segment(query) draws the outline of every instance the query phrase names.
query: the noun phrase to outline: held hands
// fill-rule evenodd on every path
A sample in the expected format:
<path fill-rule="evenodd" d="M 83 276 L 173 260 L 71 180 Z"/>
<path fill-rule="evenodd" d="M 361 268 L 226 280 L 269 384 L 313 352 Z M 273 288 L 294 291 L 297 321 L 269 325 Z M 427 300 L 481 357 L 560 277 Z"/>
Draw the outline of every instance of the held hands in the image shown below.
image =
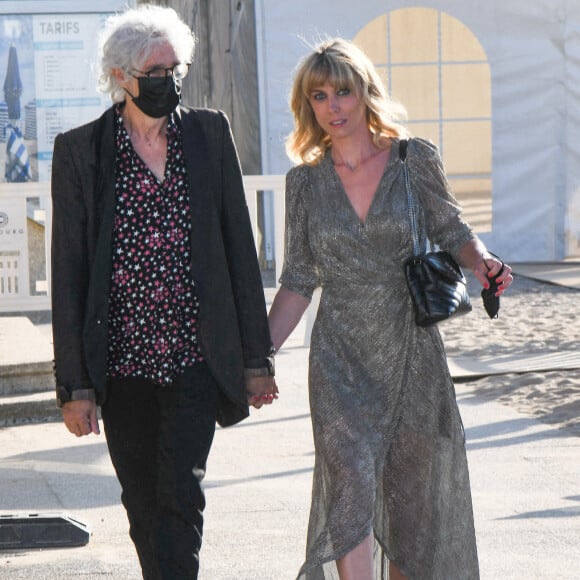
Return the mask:
<path fill-rule="evenodd" d="M 246 388 L 248 399 L 248 405 L 255 407 L 257 409 L 261 408 L 264 404 L 271 404 L 274 400 L 278 398 L 278 389 L 273 376 L 257 376 L 246 378 Z"/>
<path fill-rule="evenodd" d="M 97 415 L 97 406 L 95 402 L 88 400 L 69 401 L 63 405 L 62 412 L 65 425 L 70 432 L 78 437 L 84 436 L 93 433 L 96 435 L 100 434 Z M 246 379 L 246 387 L 248 398 L 248 404 L 258 409 L 265 404 L 271 404 L 274 400 L 278 398 L 278 388 L 273 377 L 268 376 L 262 377 L 253 377 Z"/>
<path fill-rule="evenodd" d="M 62 408 L 63 419 L 68 430 L 73 434 L 79 437 L 93 433 L 98 436 L 100 433 L 97 416 L 97 406 L 94 401 L 86 400 L 77 400 L 65 403 Z"/>

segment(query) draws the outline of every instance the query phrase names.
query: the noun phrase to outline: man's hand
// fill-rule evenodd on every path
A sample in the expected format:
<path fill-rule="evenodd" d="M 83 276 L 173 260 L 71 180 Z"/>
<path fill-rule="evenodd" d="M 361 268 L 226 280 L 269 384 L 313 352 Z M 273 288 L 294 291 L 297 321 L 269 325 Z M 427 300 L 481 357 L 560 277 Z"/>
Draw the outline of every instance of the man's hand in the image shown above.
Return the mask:
<path fill-rule="evenodd" d="M 98 436 L 100 433 L 97 416 L 97 406 L 94 401 L 86 400 L 77 400 L 65 403 L 62 408 L 63 417 L 65 424 L 69 431 L 79 437 L 93 433 Z"/>
<path fill-rule="evenodd" d="M 258 409 L 265 404 L 271 404 L 274 400 L 278 398 L 278 389 L 273 376 L 260 376 L 258 377 L 250 377 L 246 379 L 246 389 L 248 397 L 248 404 Z"/>

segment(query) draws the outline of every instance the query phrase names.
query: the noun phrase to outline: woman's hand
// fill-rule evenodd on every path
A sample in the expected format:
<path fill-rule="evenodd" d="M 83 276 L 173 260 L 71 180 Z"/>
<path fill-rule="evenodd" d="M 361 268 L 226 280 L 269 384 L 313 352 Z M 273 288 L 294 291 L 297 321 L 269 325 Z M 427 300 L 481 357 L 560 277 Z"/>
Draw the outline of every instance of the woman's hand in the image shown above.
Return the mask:
<path fill-rule="evenodd" d="M 502 262 L 501 259 L 489 252 L 479 238 L 475 237 L 463 245 L 459 251 L 458 255 L 459 261 L 461 266 L 472 271 L 483 287 L 486 289 L 490 288 L 490 282 L 496 276 L 498 276 L 496 282 L 498 286 L 495 296 L 500 297 L 513 281 L 512 270 L 510 266 Z"/>
<path fill-rule="evenodd" d="M 483 251 L 481 258 L 473 269 L 473 273 L 480 282 L 484 288 L 488 289 L 490 286 L 490 280 L 496 277 L 497 291 L 494 296 L 501 296 L 513 281 L 512 271 L 511 267 L 503 262 L 498 258 L 487 251 Z"/>
<path fill-rule="evenodd" d="M 252 406 L 258 409 L 262 407 L 265 404 L 271 404 L 274 400 L 278 398 L 278 389 L 273 376 L 259 376 L 257 377 L 250 377 L 246 379 L 246 389 L 248 397 L 248 405 Z"/>

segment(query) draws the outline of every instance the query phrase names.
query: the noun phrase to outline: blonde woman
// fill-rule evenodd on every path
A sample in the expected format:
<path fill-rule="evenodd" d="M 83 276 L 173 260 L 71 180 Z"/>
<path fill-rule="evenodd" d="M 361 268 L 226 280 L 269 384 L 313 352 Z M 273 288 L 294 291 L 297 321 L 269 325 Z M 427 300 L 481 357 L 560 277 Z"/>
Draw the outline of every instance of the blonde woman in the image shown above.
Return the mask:
<path fill-rule="evenodd" d="M 275 350 L 279 349 L 308 306 L 314 289 L 322 286 L 320 305 L 312 333 L 309 375 L 310 404 L 316 453 L 306 560 L 299 573 L 299 579 L 371 580 L 376 578 L 409 579 L 470 580 L 479 577 L 468 470 L 462 425 L 440 335 L 436 327 L 421 328 L 416 325 L 402 264 L 413 252 L 399 142 L 409 134 L 399 122 L 405 110 L 390 100 L 371 61 L 349 41 L 335 39 L 321 43 L 298 67 L 290 99 L 296 127 L 286 143 L 289 156 L 299 164 L 287 174 L 287 209 L 285 263 L 269 320 Z M 487 288 L 502 267 L 460 217 L 460 209 L 450 191 L 436 147 L 423 139 L 409 140 L 407 158 L 413 189 L 420 202 L 429 239 L 448 251 Z M 498 279 L 498 297 L 512 283 L 511 270 L 507 264 Z"/>

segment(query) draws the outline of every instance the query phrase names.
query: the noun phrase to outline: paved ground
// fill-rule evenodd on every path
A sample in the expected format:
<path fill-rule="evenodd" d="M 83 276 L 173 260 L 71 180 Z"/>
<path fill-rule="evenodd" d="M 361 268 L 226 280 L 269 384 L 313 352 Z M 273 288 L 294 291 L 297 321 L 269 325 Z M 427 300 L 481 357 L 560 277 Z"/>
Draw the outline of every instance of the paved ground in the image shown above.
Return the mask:
<path fill-rule="evenodd" d="M 206 481 L 208 503 L 204 546 L 202 552 L 202 580 L 282 580 L 294 578 L 304 551 L 313 457 L 306 388 L 307 350 L 296 339 L 278 355 L 279 381 L 282 393 L 277 405 L 255 412 L 247 422 L 229 429 L 218 430 Z M 476 398 L 459 387 L 458 397 L 467 433 L 482 580 L 580 579 L 580 440 L 513 411 L 510 407 Z M 88 545 L 78 548 L 0 553 L 0 577 L 4 579 L 135 579 L 140 577 L 119 497 L 120 490 L 113 473 L 102 436 L 76 440 L 58 423 L 0 428 L 0 512 L 5 514 L 28 513 L 67 513 L 90 526 L 91 536 Z"/>
<path fill-rule="evenodd" d="M 277 358 L 278 382 L 281 388 L 281 399 L 271 407 L 254 412 L 249 420 L 233 428 L 218 430 L 209 463 L 206 487 L 208 503 L 200 580 L 289 580 L 294 578 L 303 558 L 309 503 L 313 455 L 306 382 L 308 352 L 304 345 L 305 322 L 301 324 Z M 501 404 L 474 396 L 459 384 L 458 399 L 466 429 L 482 580 L 580 579 L 580 440 Z M 0 427 L 0 514 L 65 513 L 89 526 L 91 533 L 88 545 L 77 548 L 25 551 L 0 551 L 0 578 L 8 580 L 23 579 L 69 580 L 74 578 L 131 580 L 140 578 L 138 563 L 128 536 L 125 514 L 119 502 L 120 489 L 109 461 L 103 436 L 77 439 L 70 435 L 60 423 L 48 423 Z M 36 326 L 46 341 L 50 334 L 49 326 Z M 8 357 L 9 342 L 4 342 L 2 356 Z M 30 402 L 25 403 L 22 413 L 30 413 Z M 45 395 L 42 409 L 48 408 Z M 9 404 L 3 397 L 0 407 Z"/>

